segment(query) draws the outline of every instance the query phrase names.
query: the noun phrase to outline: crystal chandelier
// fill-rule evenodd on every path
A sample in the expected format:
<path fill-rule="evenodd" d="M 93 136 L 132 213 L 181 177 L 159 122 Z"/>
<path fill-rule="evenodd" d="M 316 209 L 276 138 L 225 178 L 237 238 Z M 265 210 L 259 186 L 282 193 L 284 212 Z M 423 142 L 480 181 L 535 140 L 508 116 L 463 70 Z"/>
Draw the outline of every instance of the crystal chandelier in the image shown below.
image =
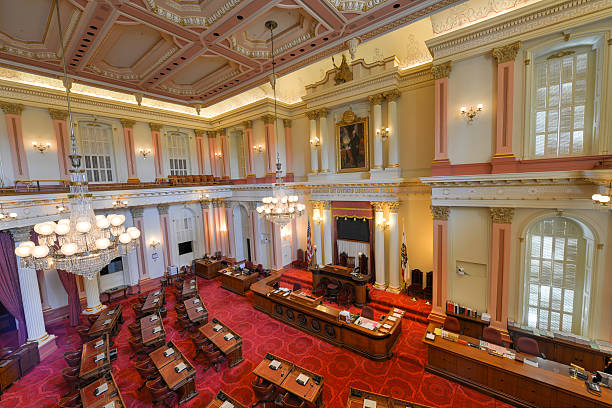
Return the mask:
<path fill-rule="evenodd" d="M 33 229 L 38 235 L 38 245 L 31 241 L 21 242 L 15 250 L 15 254 L 19 257 L 22 266 L 39 270 L 60 269 L 92 279 L 100 270 L 115 258 L 135 248 L 141 233 L 136 227 L 124 228 L 125 216 L 120 214 L 95 215 L 92 206 L 92 194 L 88 192 L 88 184 L 85 172 L 81 167 L 81 156 L 78 152 L 72 119 L 69 90 L 66 86 L 66 93 L 71 135 L 71 149 L 70 192 L 68 196 L 70 212 L 70 218 L 61 219 L 57 222 L 50 221 L 36 224 Z M 56 7 L 65 80 L 68 81 L 59 11 L 59 2 L 56 2 Z"/>
<path fill-rule="evenodd" d="M 276 181 L 273 190 L 273 195 L 262 199 L 262 204 L 256 208 L 259 215 L 269 221 L 279 225 L 284 226 L 297 216 L 301 216 L 305 210 L 305 206 L 298 202 L 298 196 L 288 194 L 284 187 L 282 179 L 282 165 L 280 161 L 280 156 L 277 152 L 276 175 Z M 273 90 L 274 98 L 274 125 L 276 129 L 277 122 L 276 78 L 275 70 L 274 49 L 274 39 L 273 30 L 279 25 L 274 21 L 270 20 L 265 23 L 265 27 L 270 30 L 271 47 L 272 71 L 270 78 L 270 82 Z M 278 131 L 275 129 L 275 138 L 277 138 Z"/>
<path fill-rule="evenodd" d="M 611 204 L 611 199 L 612 183 L 610 183 L 605 194 L 601 194 L 597 193 L 592 195 L 593 204 L 596 206 L 603 207 L 610 207 L 612 203 Z"/>

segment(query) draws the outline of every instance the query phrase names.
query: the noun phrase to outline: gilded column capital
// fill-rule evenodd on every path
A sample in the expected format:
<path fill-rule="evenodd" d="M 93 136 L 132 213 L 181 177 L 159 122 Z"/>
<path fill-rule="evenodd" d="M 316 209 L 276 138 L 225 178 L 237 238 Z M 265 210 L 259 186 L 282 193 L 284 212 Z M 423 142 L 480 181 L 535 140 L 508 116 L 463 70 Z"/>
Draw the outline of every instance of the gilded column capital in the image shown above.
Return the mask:
<path fill-rule="evenodd" d="M 318 116 L 317 111 L 315 110 L 311 111 L 306 112 L 306 115 L 309 120 L 316 120 Z"/>
<path fill-rule="evenodd" d="M 382 94 L 377 94 L 369 96 L 368 99 L 371 105 L 380 105 L 382 102 L 384 98 L 383 94 L 381 93 Z"/>
<path fill-rule="evenodd" d="M 202 138 L 204 136 L 205 132 L 204 130 L 198 129 L 194 129 L 194 133 L 196 138 Z"/>
<path fill-rule="evenodd" d="M 435 206 L 431 205 L 430 208 L 434 220 L 447 221 L 449 217 L 450 213 L 450 207 L 446 206 Z"/>
<path fill-rule="evenodd" d="M 264 124 L 268 125 L 270 124 L 274 124 L 274 116 L 269 114 L 262 116 L 262 121 L 263 119 Z"/>
<path fill-rule="evenodd" d="M 331 206 L 332 202 L 330 201 L 322 201 L 322 208 L 325 210 L 331 210 Z"/>
<path fill-rule="evenodd" d="M 50 115 L 53 120 L 66 120 L 68 117 L 68 111 L 64 110 L 55 109 L 49 108 L 48 110 Z"/>
<path fill-rule="evenodd" d="M 514 214 L 514 208 L 500 207 L 490 208 L 490 212 L 491 218 L 493 223 L 500 224 L 511 224 Z"/>
<path fill-rule="evenodd" d="M 149 123 L 150 129 L 153 131 L 161 131 L 163 124 L 155 123 Z"/>
<path fill-rule="evenodd" d="M 226 136 L 226 130 L 227 129 L 223 128 L 218 130 L 217 131 L 218 136 L 222 136 L 220 137 Z"/>
<path fill-rule="evenodd" d="M 448 62 L 443 63 L 432 66 L 431 71 L 434 78 L 434 80 L 436 80 L 449 77 L 451 71 L 452 61 L 448 61 Z"/>
<path fill-rule="evenodd" d="M 243 122 L 242 121 L 242 126 L 246 129 L 252 129 L 253 127 L 253 121 L 251 120 L 247 120 Z"/>
<path fill-rule="evenodd" d="M 207 131 L 207 136 L 209 139 L 213 139 L 216 138 L 216 131 Z"/>
<path fill-rule="evenodd" d="M 393 89 L 393 90 L 382 93 L 387 101 L 388 102 L 396 101 L 400 96 L 401 92 L 397 89 Z"/>
<path fill-rule="evenodd" d="M 143 217 L 144 207 L 130 207 L 130 211 L 133 219 L 138 219 Z"/>
<path fill-rule="evenodd" d="M 133 128 L 136 122 L 134 120 L 126 119 L 121 119 L 120 121 L 124 129 L 125 128 Z"/>
<path fill-rule="evenodd" d="M 313 209 L 323 209 L 325 201 L 323 201 L 311 200 L 310 202 Z"/>
<path fill-rule="evenodd" d="M 31 240 L 31 233 L 32 227 L 30 226 L 25 226 L 27 227 L 22 227 L 10 229 L 10 232 L 16 244 L 17 243 Z"/>
<path fill-rule="evenodd" d="M 386 202 L 382 202 L 372 201 L 374 202 L 370 202 L 375 212 L 384 212 L 385 208 L 387 204 Z"/>
<path fill-rule="evenodd" d="M 389 202 L 388 204 L 388 208 L 389 212 L 393 213 L 397 213 L 398 212 L 400 203 L 398 202 Z"/>
<path fill-rule="evenodd" d="M 169 205 L 167 204 L 160 204 L 156 206 L 158 210 L 160 215 L 168 215 L 169 211 Z"/>
<path fill-rule="evenodd" d="M 259 204 L 259 202 L 255 201 L 247 201 L 245 203 L 247 207 L 250 211 L 255 211 L 257 207 Z"/>
<path fill-rule="evenodd" d="M 24 105 L 0 101 L 0 107 L 5 114 L 21 115 L 21 113 L 24 109 Z"/>
<path fill-rule="evenodd" d="M 514 61 L 519 50 L 521 46 L 521 42 L 519 41 L 514 43 L 500 47 L 494 48 L 491 52 L 493 57 L 496 59 L 498 64 L 510 61 Z"/>
<path fill-rule="evenodd" d="M 292 126 L 292 120 L 290 119 L 283 119 L 283 124 L 284 128 L 291 128 Z"/>
<path fill-rule="evenodd" d="M 316 111 L 318 118 L 326 118 L 328 114 L 328 109 L 324 108 L 323 108 Z"/>

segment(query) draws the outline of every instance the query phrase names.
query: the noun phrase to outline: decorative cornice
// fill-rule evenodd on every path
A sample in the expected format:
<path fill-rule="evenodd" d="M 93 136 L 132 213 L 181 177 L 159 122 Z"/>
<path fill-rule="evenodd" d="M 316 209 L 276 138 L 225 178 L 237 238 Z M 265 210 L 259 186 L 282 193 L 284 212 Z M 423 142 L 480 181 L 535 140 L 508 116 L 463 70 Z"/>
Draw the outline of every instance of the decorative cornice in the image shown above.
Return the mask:
<path fill-rule="evenodd" d="M 165 204 L 156 205 L 160 215 L 168 215 L 169 209 L 169 205 Z"/>
<path fill-rule="evenodd" d="M 53 120 L 65 120 L 67 119 L 69 114 L 68 111 L 49 108 L 48 110 L 50 115 Z"/>
<path fill-rule="evenodd" d="M 495 207 L 490 209 L 490 213 L 491 217 L 493 223 L 500 224 L 511 224 L 514 214 L 514 208 Z"/>
<path fill-rule="evenodd" d="M 434 78 L 434 80 L 436 80 L 449 77 L 451 71 L 452 61 L 449 61 L 444 63 L 435 65 L 432 66 L 431 71 Z"/>
<path fill-rule="evenodd" d="M 329 112 L 329 110 L 325 108 L 321 108 L 323 109 L 318 109 L 316 112 L 318 118 L 326 118 Z"/>
<path fill-rule="evenodd" d="M 121 119 L 120 122 L 124 129 L 127 128 L 128 128 L 132 129 L 136 122 L 134 120 L 128 119 Z"/>
<path fill-rule="evenodd" d="M 274 116 L 272 115 L 267 114 L 263 116 L 262 117 L 263 123 L 267 125 L 274 124 Z"/>
<path fill-rule="evenodd" d="M 497 47 L 492 50 L 492 56 L 496 59 L 498 64 L 510 61 L 514 61 L 519 50 L 522 42 L 518 41 L 511 44 L 500 47 Z"/>
<path fill-rule="evenodd" d="M 242 126 L 246 129 L 252 129 L 253 127 L 253 121 L 251 120 L 247 120 L 243 122 L 242 121 Z"/>
<path fill-rule="evenodd" d="M 383 94 L 385 98 L 388 102 L 395 101 L 399 98 L 401 93 L 400 92 L 398 89 L 393 89 L 395 90 L 388 91 L 383 93 Z"/>
<path fill-rule="evenodd" d="M 448 221 L 449 216 L 450 212 L 450 207 L 446 206 L 432 206 L 434 205 L 430 206 L 431 211 L 434 220 L 447 221 Z"/>
<path fill-rule="evenodd" d="M 196 138 L 202 138 L 206 132 L 206 131 L 199 129 L 194 129 L 194 133 Z"/>
<path fill-rule="evenodd" d="M 291 128 L 292 126 L 292 120 L 290 119 L 283 119 L 283 124 L 284 128 Z"/>
<path fill-rule="evenodd" d="M 307 111 L 306 113 L 306 117 L 310 120 L 316 120 L 318 117 L 317 111 L 315 110 L 311 111 Z"/>
<path fill-rule="evenodd" d="M 32 227 L 30 226 L 25 226 L 27 227 L 22 227 L 11 229 L 10 230 L 11 235 L 12 235 L 15 242 L 16 243 L 27 241 L 31 241 L 31 235 Z"/>
<path fill-rule="evenodd" d="M 143 217 L 144 207 L 131 207 L 129 208 L 133 219 L 140 219 Z"/>
<path fill-rule="evenodd" d="M 380 105 L 382 102 L 384 98 L 383 94 L 381 92 L 380 94 L 376 94 L 374 95 L 368 96 L 368 99 L 371 105 Z"/>
<path fill-rule="evenodd" d="M 24 105 L 0 101 L 0 107 L 5 114 L 21 115 L 21 113 L 24 109 Z"/>
<path fill-rule="evenodd" d="M 150 121 L 149 126 L 152 132 L 153 131 L 161 131 L 163 124 L 155 123 L 151 122 Z"/>
<path fill-rule="evenodd" d="M 399 209 L 400 203 L 398 202 L 389 202 L 387 205 L 389 212 L 393 213 L 397 213 Z"/>

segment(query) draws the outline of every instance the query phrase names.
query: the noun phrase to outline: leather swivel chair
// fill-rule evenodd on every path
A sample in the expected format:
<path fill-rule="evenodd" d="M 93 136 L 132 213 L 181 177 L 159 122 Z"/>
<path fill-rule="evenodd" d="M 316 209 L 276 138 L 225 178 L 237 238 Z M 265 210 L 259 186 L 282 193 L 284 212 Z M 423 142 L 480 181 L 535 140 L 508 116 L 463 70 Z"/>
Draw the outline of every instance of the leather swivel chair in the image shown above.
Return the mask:
<path fill-rule="evenodd" d="M 81 358 L 81 352 L 77 351 L 69 351 L 64 353 L 64 358 L 69 367 L 78 367 L 80 366 Z"/>
<path fill-rule="evenodd" d="M 67 367 L 62 370 L 62 376 L 72 391 L 74 391 L 80 388 L 79 367 Z"/>
<path fill-rule="evenodd" d="M 500 346 L 503 346 L 503 343 L 501 333 L 497 330 L 491 327 L 484 327 L 483 331 L 482 340 L 487 342 L 493 344 Z"/>
<path fill-rule="evenodd" d="M 454 317 L 450 316 L 447 316 L 445 320 L 443 325 L 443 329 L 454 333 L 460 333 L 460 324 L 458 319 Z"/>
<path fill-rule="evenodd" d="M 517 351 L 528 354 L 538 357 L 546 358 L 544 354 L 540 352 L 539 347 L 537 341 L 529 337 L 519 337 L 516 343 L 516 347 Z"/>
<path fill-rule="evenodd" d="M 253 408 L 261 403 L 271 402 L 274 400 L 276 392 L 276 387 L 271 383 L 261 378 L 257 377 L 251 384 L 255 395 L 256 401 L 252 406 Z"/>
<path fill-rule="evenodd" d="M 361 312 L 361 316 L 368 319 L 373 320 L 374 318 L 374 313 L 372 308 L 366 306 L 362 308 Z"/>

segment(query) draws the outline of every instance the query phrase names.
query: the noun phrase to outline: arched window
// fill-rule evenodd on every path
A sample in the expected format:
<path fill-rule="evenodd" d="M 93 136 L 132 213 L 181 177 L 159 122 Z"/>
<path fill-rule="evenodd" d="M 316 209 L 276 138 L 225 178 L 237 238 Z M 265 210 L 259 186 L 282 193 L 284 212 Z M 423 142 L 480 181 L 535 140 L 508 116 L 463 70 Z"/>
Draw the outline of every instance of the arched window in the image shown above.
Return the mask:
<path fill-rule="evenodd" d="M 591 278 L 594 252 L 593 251 L 594 242 L 592 233 L 586 226 L 570 218 L 557 216 L 540 220 L 529 228 L 526 238 L 526 253 L 524 307 L 523 320 L 527 326 L 546 331 L 560 331 L 582 335 L 587 330 Z"/>
<path fill-rule="evenodd" d="M 170 175 L 188 175 L 189 171 L 189 142 L 186 134 L 177 132 L 168 132 L 167 136 L 168 144 L 167 144 L 169 163 Z"/>
<path fill-rule="evenodd" d="M 88 181 L 92 183 L 108 183 L 114 181 L 112 132 L 111 127 L 107 125 L 93 122 L 79 123 L 79 131 L 81 151 L 83 156 L 83 165 L 86 172 Z"/>

